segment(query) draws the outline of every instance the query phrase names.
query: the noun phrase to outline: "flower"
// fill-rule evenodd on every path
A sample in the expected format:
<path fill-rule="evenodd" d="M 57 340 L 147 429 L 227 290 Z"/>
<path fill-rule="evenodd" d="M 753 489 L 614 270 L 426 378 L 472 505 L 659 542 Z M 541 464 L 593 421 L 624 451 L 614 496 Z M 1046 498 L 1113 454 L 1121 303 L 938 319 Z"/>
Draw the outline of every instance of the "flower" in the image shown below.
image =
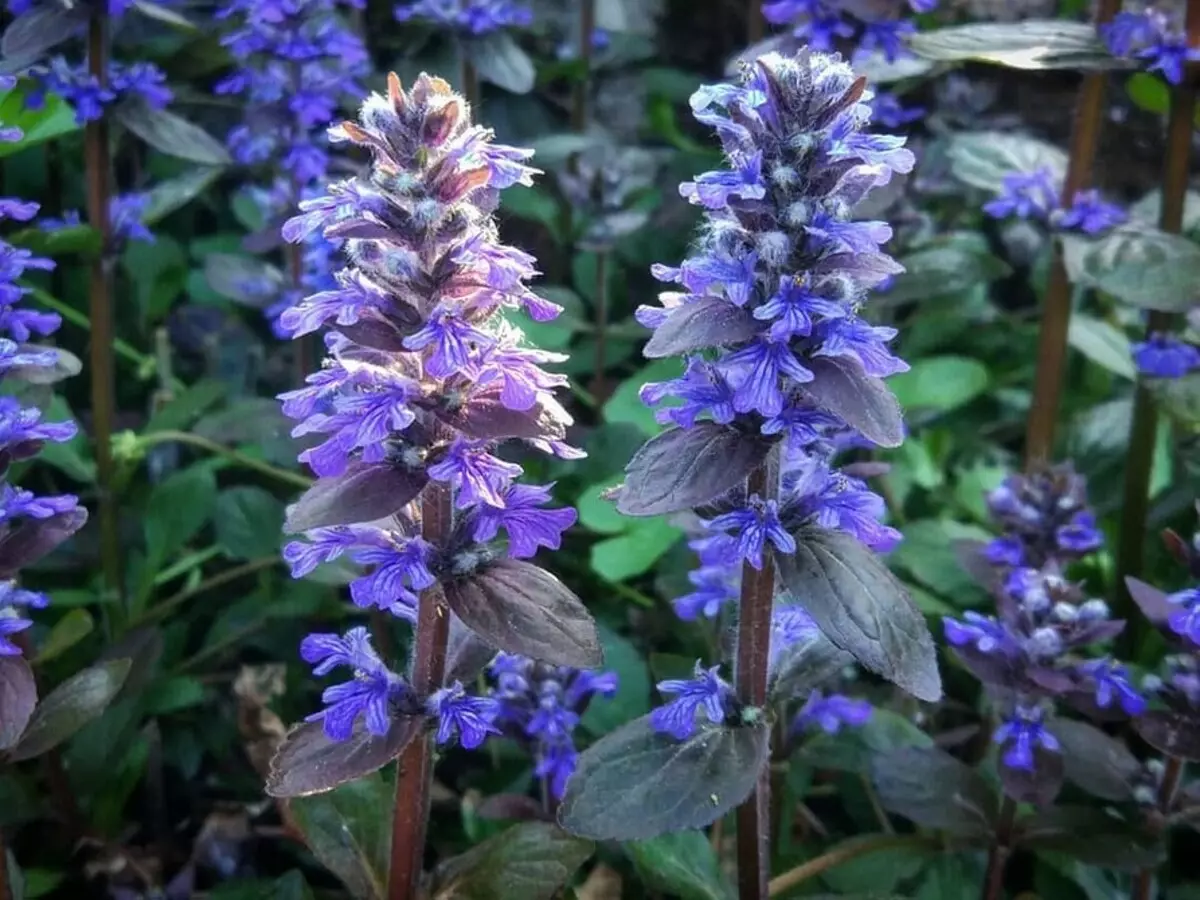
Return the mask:
<path fill-rule="evenodd" d="M 370 95 L 357 120 L 329 129 L 334 140 L 356 143 L 372 155 L 372 170 L 305 199 L 282 231 L 292 243 L 347 240 L 349 266 L 281 314 L 281 324 L 298 336 L 326 327 L 326 363 L 299 388 L 280 395 L 284 413 L 296 420 L 295 436 L 319 435 L 322 440 L 301 453 L 319 480 L 291 511 L 321 521 L 283 549 L 293 577 L 304 578 L 320 566 L 341 559 L 365 568 L 349 582 L 355 607 L 383 609 L 415 626 L 422 592 L 449 579 L 466 578 L 502 557 L 529 558 L 541 547 L 557 547 L 576 513 L 550 507 L 550 486 L 518 484 L 522 468 L 496 455 L 504 441 L 517 438 L 540 450 L 570 457 L 577 453 L 564 442 L 570 418 L 552 396 L 563 379 L 540 370 L 547 357 L 522 345 L 523 336 L 503 318 L 503 310 L 535 307 L 546 317 L 557 308 L 535 303 L 525 282 L 535 274 L 533 258 L 498 242 L 494 212 L 499 189 L 529 180 L 528 152 L 492 143 L 492 133 L 470 122 L 466 104 L 443 80 L 422 74 L 408 91 L 391 75 L 387 95 Z M 333 665 L 350 665 L 356 677 L 326 691 L 326 709 L 317 714 L 332 740 L 345 740 L 360 715 L 374 734 L 398 716 L 420 716 L 433 724 L 440 744 L 454 740 L 471 750 L 499 731 L 503 709 L 496 697 L 469 694 L 460 682 L 414 688 L 368 650 L 365 631 L 358 628 L 342 638 L 312 635 L 301 648 L 322 674 Z M 450 494 L 453 517 L 437 535 L 422 530 L 426 487 Z M 557 745 L 539 759 L 557 779 L 571 754 Z"/>
<path fill-rule="evenodd" d="M 422 21 L 441 29 L 477 37 L 505 28 L 530 26 L 533 20 L 532 11 L 527 7 L 511 0 L 406 0 L 394 6 L 394 17 L 399 22 Z"/>
<path fill-rule="evenodd" d="M 792 731 L 805 730 L 816 727 L 827 734 L 836 734 L 844 727 L 862 727 L 870 719 L 872 708 L 869 702 L 855 699 L 837 694 L 826 695 L 818 690 L 814 690 L 792 723 Z"/>
<path fill-rule="evenodd" d="M 670 679 L 659 682 L 657 686 L 661 693 L 678 695 L 674 699 L 652 711 L 649 721 L 655 730 L 668 734 L 680 740 L 690 737 L 694 731 L 696 716 L 702 714 L 710 722 L 716 725 L 722 724 L 733 709 L 733 688 L 719 676 L 720 665 L 706 669 L 697 660 L 693 680 Z"/>
<path fill-rule="evenodd" d="M 1181 84 L 1187 64 L 1200 60 L 1200 48 L 1190 48 L 1178 11 L 1151 6 L 1139 12 L 1124 11 L 1117 14 L 1111 21 L 1100 28 L 1101 35 L 1114 55 L 1147 61 L 1148 71 L 1160 71 L 1170 84 Z"/>
<path fill-rule="evenodd" d="M 1044 712 L 1040 707 L 1017 705 L 1010 716 L 997 729 L 993 737 L 994 742 L 1004 747 L 1003 763 L 1010 768 L 1032 772 L 1035 767 L 1035 753 L 1038 748 L 1055 753 L 1061 749 L 1058 741 L 1044 725 Z"/>
<path fill-rule="evenodd" d="M 1173 379 L 1182 377 L 1200 366 L 1200 351 L 1192 345 L 1183 342 L 1173 335 L 1156 332 L 1143 342 L 1135 343 L 1132 348 L 1134 362 L 1140 372 L 1148 377 Z"/>

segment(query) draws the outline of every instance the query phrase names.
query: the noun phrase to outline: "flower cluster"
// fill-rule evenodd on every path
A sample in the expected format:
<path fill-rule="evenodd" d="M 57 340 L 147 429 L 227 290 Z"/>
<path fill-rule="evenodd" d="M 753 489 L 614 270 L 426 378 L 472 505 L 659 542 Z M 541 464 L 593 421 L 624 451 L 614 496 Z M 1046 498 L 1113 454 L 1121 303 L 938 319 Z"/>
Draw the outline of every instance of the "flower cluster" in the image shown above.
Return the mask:
<path fill-rule="evenodd" d="M 874 382 L 908 367 L 886 348 L 895 330 L 870 325 L 859 315 L 869 290 L 901 268 L 879 248 L 892 234 L 885 222 L 851 221 L 852 207 L 872 189 L 914 165 L 902 138 L 866 133 L 872 95 L 839 57 L 803 51 L 793 59 L 771 53 L 759 59 L 738 84 L 703 87 L 690 101 L 698 120 L 718 130 L 730 170 L 706 173 L 680 186 L 681 194 L 706 211 L 706 221 L 694 253 L 678 267 L 655 266 L 654 276 L 684 289 L 660 294 L 661 307 L 640 307 L 638 321 L 656 331 L 647 353 L 663 341 L 678 346 L 676 322 L 707 319 L 721 324 L 686 339 L 687 367 L 680 379 L 645 385 L 641 398 L 652 406 L 674 399 L 656 412 L 659 421 L 687 430 L 709 422 L 780 445 L 781 473 L 775 498 L 733 493 L 700 519 L 706 534 L 692 542 L 702 566 L 690 577 L 697 590 L 676 601 L 676 611 L 685 619 L 716 616 L 726 604 L 738 602 L 742 563 L 761 569 L 766 552 L 785 555 L 796 551 L 795 532 L 806 526 L 845 532 L 877 552 L 893 548 L 900 534 L 880 523 L 885 505 L 858 476 L 831 465 L 832 456 L 848 442 L 867 442 L 821 399 L 835 372 Z M 655 727 L 677 736 L 689 733 L 694 716 L 702 711 L 710 721 L 731 721 L 741 715 L 716 668 L 698 668 L 694 681 L 661 683 L 660 690 L 677 696 L 653 716 Z M 797 640 L 805 632 L 802 620 L 797 628 L 776 630 Z M 896 444 L 903 435 L 887 435 Z"/>
<path fill-rule="evenodd" d="M 533 21 L 532 11 L 528 7 L 510 0 L 407 0 L 396 5 L 394 9 L 394 18 L 401 22 L 418 21 L 427 23 L 439 29 L 474 37 L 478 37 L 506 28 L 528 27 Z"/>
<path fill-rule="evenodd" d="M 1151 334 L 1145 341 L 1135 343 L 1132 348 L 1133 358 L 1138 371 L 1144 375 L 1153 378 L 1174 379 L 1181 378 L 1200 367 L 1200 349 L 1170 334 L 1162 333 Z"/>
<path fill-rule="evenodd" d="M 111 198 L 109 204 L 109 218 L 111 230 L 111 238 L 118 247 L 133 241 L 148 243 L 155 243 L 155 235 L 144 225 L 143 217 L 151 196 L 146 193 L 133 193 Z M 81 214 L 78 210 L 69 210 L 60 218 L 43 217 L 38 223 L 38 227 L 43 231 L 50 233 L 84 225 Z"/>
<path fill-rule="evenodd" d="M 1025 475 L 1013 475 L 987 496 L 990 513 L 1005 532 L 982 547 L 979 555 L 992 569 L 989 585 L 997 599 L 997 616 L 968 611 L 961 619 L 945 618 L 945 636 L 965 666 L 998 695 L 1005 717 L 993 738 L 1004 747 L 1003 762 L 1010 769 L 1034 771 L 1036 750 L 1055 751 L 1058 745 L 1045 724 L 1058 699 L 1098 717 L 1139 715 L 1146 703 L 1132 685 L 1126 667 L 1108 657 L 1092 658 L 1087 648 L 1114 638 L 1125 624 L 1111 618 L 1105 601 L 1087 598 L 1080 586 L 1066 578 L 1067 565 L 1102 547 L 1103 538 L 1086 503 L 1085 484 L 1067 465 Z"/>
<path fill-rule="evenodd" d="M 1096 189 L 1077 191 L 1070 207 L 1063 207 L 1060 201 L 1061 192 L 1057 178 L 1048 167 L 1041 167 L 1032 171 L 1011 173 L 1003 177 L 1000 193 L 983 207 L 985 213 L 995 218 L 1014 217 L 1039 221 L 1058 231 L 1081 233 L 1090 236 L 1098 236 L 1125 222 L 1128 216 L 1120 206 L 1104 201 Z"/>
<path fill-rule="evenodd" d="M 1117 56 L 1135 58 L 1144 61 L 1148 70 L 1161 72 L 1168 82 L 1178 85 L 1182 82 L 1188 63 L 1200 61 L 1200 48 L 1189 48 L 1187 35 L 1177 14 L 1164 8 L 1152 6 L 1140 12 L 1120 11 L 1111 22 L 1101 26 L 1101 33 L 1110 51 Z"/>
<path fill-rule="evenodd" d="M 850 47 L 853 59 L 880 53 L 889 62 L 911 55 L 904 43 L 904 37 L 915 32 L 915 24 L 906 16 L 900 4 L 877 4 L 868 13 L 866 4 L 848 3 L 843 0 L 766 0 L 763 5 L 763 16 L 772 24 L 789 28 L 794 38 L 813 49 L 826 52 Z M 924 117 L 925 110 L 918 107 L 906 107 L 894 93 L 882 92 L 876 96 L 873 106 L 876 121 L 885 128 L 896 129 Z M 939 0 L 908 0 L 907 7 L 913 13 L 926 13 L 937 9 Z"/>
<path fill-rule="evenodd" d="M 599 673 L 540 663 L 526 657 L 501 653 L 490 663 L 489 672 L 493 685 L 491 696 L 500 706 L 495 722 L 503 734 L 527 746 L 534 759 L 536 776 L 543 779 L 552 797 L 561 799 L 568 779 L 575 769 L 577 753 L 572 734 L 593 697 L 612 697 L 618 688 L 617 674 L 610 672 Z"/>
<path fill-rule="evenodd" d="M 44 383 L 47 377 L 45 370 L 59 365 L 59 350 L 30 343 L 34 336 L 46 336 L 59 329 L 60 316 L 25 308 L 20 305 L 29 290 L 20 283 L 26 271 L 53 269 L 54 263 L 0 239 L 0 377 L 8 381 L 6 395 L 0 398 L 0 656 L 20 655 L 21 651 L 11 637 L 31 626 L 26 611 L 44 608 L 49 602 L 47 595 L 18 587 L 16 581 L 19 570 L 51 550 L 85 524 L 86 512 L 72 495 L 40 496 L 12 484 L 5 477 L 11 464 L 34 457 L 45 442 L 66 442 L 76 435 L 76 426 L 73 422 L 45 423 L 38 408 L 23 406 L 10 381 L 35 380 Z M 38 204 L 11 198 L 0 199 L 0 220 L 31 222 L 38 211 Z M 0 140 L 11 143 L 22 139 L 19 129 L 0 127 Z M 12 90 L 15 77 L 0 77 L 0 90 Z"/>
<path fill-rule="evenodd" d="M 264 183 L 248 188 L 266 223 L 277 223 L 302 200 L 315 196 L 331 165 L 324 129 L 347 98 L 363 93 L 357 81 L 369 71 L 369 58 L 361 37 L 343 23 L 336 0 L 225 0 L 216 17 L 236 24 L 221 40 L 237 64 L 234 71 L 216 85 L 215 93 L 244 97 L 245 119 L 228 133 L 227 144 L 236 162 L 263 170 Z M 300 300 L 304 293 L 335 287 L 329 275 L 335 247 L 316 234 L 304 246 L 298 284 L 292 282 L 281 298 L 276 285 L 265 286 L 267 315 L 282 338 L 287 334 L 277 326 L 277 315 Z"/>
<path fill-rule="evenodd" d="M 166 75 L 153 63 L 141 61 L 126 64 L 116 60 L 109 63 L 106 84 L 102 85 L 97 77 L 90 73 L 87 60 L 72 62 L 61 56 L 55 56 L 45 63 L 30 67 L 25 73 L 34 81 L 35 86 L 26 97 L 26 106 L 35 109 L 42 108 L 47 93 L 57 94 L 74 108 L 76 123 L 82 125 L 102 117 L 107 107 L 120 102 L 139 101 L 154 109 L 164 108 L 173 98 L 173 92 L 165 85 Z"/>
<path fill-rule="evenodd" d="M 442 80 L 422 74 L 409 92 L 391 75 L 388 96 L 371 95 L 358 120 L 330 129 L 333 140 L 354 142 L 374 155 L 370 174 L 330 185 L 328 195 L 301 203 L 302 213 L 285 223 L 284 237 L 297 243 L 315 232 L 344 241 L 350 266 L 337 274 L 334 288 L 314 294 L 282 314 L 281 325 L 296 337 L 333 325 L 325 340 L 328 357 L 306 386 L 282 395 L 284 412 L 299 422 L 293 434 L 320 440 L 300 455 L 320 480 L 289 511 L 288 528 L 307 537 L 284 548 L 295 577 L 342 556 L 370 568 L 350 585 L 353 602 L 415 622 L 418 593 L 436 583 L 470 578 L 497 560 L 531 557 L 542 547 L 556 548 L 575 511 L 546 508 L 550 488 L 515 483 L 522 468 L 493 454 L 499 443 L 512 438 L 571 459 L 580 454 L 563 442 L 570 419 L 550 393 L 565 380 L 542 371 L 540 364 L 557 357 L 521 346 L 521 336 L 501 315 L 505 308 L 525 307 L 539 321 L 551 318 L 560 310 L 531 292 L 524 282 L 534 274 L 532 257 L 498 242 L 493 214 L 500 189 L 530 180 L 535 171 L 524 164 L 531 152 L 492 143 L 489 130 L 470 124 L 468 107 Z M 408 688 L 382 664 L 348 664 L 371 685 L 326 699 L 340 704 L 329 735 L 344 737 L 343 716 L 369 712 L 369 702 L 403 708 Z M 472 743 L 491 715 L 452 684 L 435 696 L 441 718 L 460 716 L 438 733 Z M 448 535 L 435 541 L 422 537 L 416 500 L 430 482 L 453 494 L 453 524 Z"/>

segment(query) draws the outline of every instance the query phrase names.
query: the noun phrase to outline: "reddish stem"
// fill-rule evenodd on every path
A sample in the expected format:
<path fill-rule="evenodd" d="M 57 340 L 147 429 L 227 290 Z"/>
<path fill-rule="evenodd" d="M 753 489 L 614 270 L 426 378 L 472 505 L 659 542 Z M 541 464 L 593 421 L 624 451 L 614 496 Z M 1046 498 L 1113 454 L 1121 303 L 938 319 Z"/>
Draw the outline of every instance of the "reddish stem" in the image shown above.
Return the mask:
<path fill-rule="evenodd" d="M 574 87 L 571 120 L 573 132 L 582 133 L 587 130 L 589 118 L 590 80 L 595 26 L 595 0 L 580 0 L 579 27 L 579 56 L 583 72 Z"/>
<path fill-rule="evenodd" d="M 1011 851 L 1012 834 L 1017 810 L 1016 802 L 1006 795 L 1003 799 L 992 845 L 990 849 L 980 900 L 999 900 L 1002 894 L 1005 870 Z"/>
<path fill-rule="evenodd" d="M 1175 757 L 1167 757 L 1162 779 L 1159 785 L 1157 800 L 1158 811 L 1165 817 L 1169 813 L 1182 777 L 1184 766 L 1183 760 Z M 1130 896 L 1132 900 L 1151 900 L 1155 869 L 1141 869 L 1135 876 Z"/>
<path fill-rule="evenodd" d="M 746 562 L 743 566 L 738 628 L 735 685 L 738 698 L 743 706 L 757 708 L 766 713 L 768 662 L 775 580 L 774 561 L 770 552 L 765 552 L 761 571 Z M 739 900 L 765 900 L 769 895 L 770 864 L 771 796 L 770 765 L 764 765 L 754 792 L 737 810 L 737 831 L 736 840 Z M 756 495 L 764 500 L 774 499 L 778 491 L 778 464 L 773 454 L 767 463 L 752 472 L 747 485 L 748 497 Z"/>
<path fill-rule="evenodd" d="M 595 342 L 593 372 L 590 389 L 598 403 L 602 403 L 607 397 L 608 392 L 606 380 L 607 358 L 608 297 L 608 251 L 601 250 L 596 253 L 596 266 L 594 306 L 594 338 Z"/>
<path fill-rule="evenodd" d="M 1146 524 L 1149 508 L 1149 488 L 1157 430 L 1157 415 L 1153 400 L 1144 380 L 1139 379 L 1135 394 L 1128 453 L 1125 462 L 1125 477 L 1120 536 L 1117 552 L 1115 586 L 1118 615 L 1132 614 L 1134 606 L 1125 586 L 1127 576 L 1138 574 L 1142 570 Z M 1191 69 L 1182 83 L 1172 88 L 1162 183 L 1162 196 L 1159 227 L 1164 232 L 1181 233 L 1188 185 L 1193 133 L 1193 123 L 1197 101 L 1197 70 Z M 1190 47 L 1200 47 L 1200 0 L 1188 0 L 1186 26 Z M 1152 310 L 1147 319 L 1146 336 L 1172 328 L 1175 317 L 1168 313 Z M 1136 631 L 1127 628 L 1125 642 L 1136 641 Z M 1134 622 L 1137 616 L 1127 616 Z"/>
<path fill-rule="evenodd" d="M 101 250 L 90 264 L 89 313 L 91 324 L 90 364 L 92 423 L 97 469 L 100 545 L 105 586 L 111 591 L 121 592 L 121 550 L 117 505 L 114 490 L 115 471 L 112 450 L 112 436 L 116 408 L 113 347 L 115 337 L 110 274 L 111 228 L 109 209 L 111 190 L 111 163 L 107 119 L 103 116 L 87 123 L 85 130 L 86 187 L 89 225 L 99 234 Z M 103 3 L 93 5 L 87 36 L 89 73 L 102 89 L 107 83 L 107 14 Z"/>
<path fill-rule="evenodd" d="M 388 900 L 417 900 L 420 891 L 434 764 L 432 736 L 426 733 L 410 743 L 398 761 L 392 831 Z M 417 695 L 424 697 L 441 687 L 444 679 L 449 633 L 449 615 L 440 583 L 420 593 L 411 683 Z M 436 545 L 442 545 L 451 532 L 453 515 L 451 492 L 448 486 L 432 482 L 422 497 L 422 532 L 424 539 Z"/>
<path fill-rule="evenodd" d="M 1033 401 L 1027 422 L 1026 445 L 1026 466 L 1032 468 L 1048 462 L 1052 457 L 1067 355 L 1072 289 L 1063 259 L 1061 244 L 1056 242 L 1040 327 Z M 1108 73 L 1102 71 L 1085 74 L 1078 96 L 1067 168 L 1061 197 L 1063 206 L 1070 206 L 1077 192 L 1087 187 L 1091 180 L 1103 119 L 1105 90 Z M 1098 26 L 1111 20 L 1121 8 L 1121 0 L 1100 0 L 1094 20 Z"/>

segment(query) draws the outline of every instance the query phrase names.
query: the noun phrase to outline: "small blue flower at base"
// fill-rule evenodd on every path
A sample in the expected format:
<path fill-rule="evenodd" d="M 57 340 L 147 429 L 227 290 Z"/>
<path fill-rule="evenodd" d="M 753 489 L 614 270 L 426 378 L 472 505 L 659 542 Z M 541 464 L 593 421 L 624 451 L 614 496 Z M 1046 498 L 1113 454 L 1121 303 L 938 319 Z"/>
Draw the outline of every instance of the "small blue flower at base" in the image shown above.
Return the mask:
<path fill-rule="evenodd" d="M 456 681 L 448 687 L 438 690 L 426 700 L 427 712 L 439 720 L 435 738 L 439 745 L 446 745 L 457 735 L 460 745 L 466 749 L 476 749 L 484 743 L 489 735 L 501 733 L 494 723 L 500 711 L 500 703 L 489 697 L 481 697 L 467 694 L 462 684 Z"/>
<path fill-rule="evenodd" d="M 1057 752 L 1061 749 L 1058 740 L 1049 732 L 1044 723 L 1044 713 L 1040 707 L 1018 705 L 1011 716 L 998 727 L 992 740 L 1004 748 L 1002 759 L 1004 764 L 1010 768 L 1026 771 L 1033 771 L 1035 764 L 1035 752 L 1038 747 L 1051 752 Z"/>
<path fill-rule="evenodd" d="M 866 724 L 870 719 L 873 709 L 869 702 L 838 694 L 824 695 L 820 690 L 814 690 L 794 720 L 792 726 L 793 731 L 805 730 L 816 727 L 828 735 L 838 734 L 843 727 L 860 727 Z"/>
<path fill-rule="evenodd" d="M 1147 341 L 1135 343 L 1132 348 L 1135 365 L 1140 373 L 1149 377 L 1169 379 L 1180 378 L 1200 367 L 1200 350 L 1170 334 L 1155 333 Z"/>
<path fill-rule="evenodd" d="M 758 496 L 750 497 L 748 506 L 716 517 L 706 524 L 709 529 L 717 531 L 736 530 L 737 546 L 737 558 L 747 560 L 755 569 L 762 570 L 764 562 L 763 555 L 768 540 L 780 553 L 789 554 L 796 552 L 795 539 L 783 528 L 778 515 L 778 502 L 774 500 L 763 501 Z"/>
<path fill-rule="evenodd" d="M 694 678 L 689 680 L 671 679 L 659 682 L 657 686 L 660 693 L 677 695 L 674 699 L 650 713 L 650 723 L 655 730 L 682 740 L 691 736 L 695 730 L 697 714 L 702 712 L 709 722 L 721 725 L 730 714 L 733 697 L 732 687 L 719 676 L 720 665 L 705 669 L 698 660 L 695 665 Z"/>
<path fill-rule="evenodd" d="M 983 211 L 994 218 L 1004 218 L 1012 216 L 1024 219 L 1032 218 L 1046 220 L 1058 205 L 1058 199 L 1054 176 L 1050 168 L 1042 167 L 1030 172 L 1014 172 L 1003 176 L 999 195 L 984 205 Z"/>
<path fill-rule="evenodd" d="M 27 629 L 33 624 L 31 620 L 10 616 L 0 617 L 0 656 L 19 656 L 23 654 L 20 647 L 8 639 L 11 636 Z"/>
<path fill-rule="evenodd" d="M 322 695 L 325 708 L 307 717 L 306 721 L 321 721 L 326 734 L 332 741 L 346 741 L 352 736 L 356 720 L 362 715 L 368 732 L 377 736 L 385 736 L 391 727 L 395 705 L 412 694 L 408 684 L 401 676 L 389 670 L 373 649 L 368 630 L 362 626 L 350 629 L 344 636 L 325 633 L 310 634 L 301 642 L 301 657 L 314 667 L 314 675 L 324 675 L 342 665 L 353 670 L 353 680 L 326 688 Z"/>
<path fill-rule="evenodd" d="M 1166 597 L 1167 602 L 1182 608 L 1171 613 L 1168 619 L 1168 627 L 1175 633 L 1186 639 L 1195 645 L 1200 645 L 1200 589 L 1190 588 L 1171 594 Z"/>
<path fill-rule="evenodd" d="M 1127 667 L 1109 658 L 1086 661 L 1078 666 L 1078 671 L 1093 681 L 1096 704 L 1102 709 L 1107 709 L 1116 704 L 1129 716 L 1139 716 L 1145 712 L 1148 705 L 1146 700 L 1131 684 Z"/>

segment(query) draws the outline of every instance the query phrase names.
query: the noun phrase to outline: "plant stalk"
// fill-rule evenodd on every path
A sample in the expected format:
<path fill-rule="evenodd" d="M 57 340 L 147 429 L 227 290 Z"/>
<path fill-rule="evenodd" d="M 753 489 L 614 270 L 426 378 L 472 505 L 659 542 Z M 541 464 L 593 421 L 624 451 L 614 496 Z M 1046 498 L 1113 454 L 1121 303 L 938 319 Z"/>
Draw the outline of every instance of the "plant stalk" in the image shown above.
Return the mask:
<path fill-rule="evenodd" d="M 389 873 L 388 900 L 417 900 L 420 891 L 434 764 L 432 734 L 425 734 L 410 743 L 398 761 L 392 828 L 391 859 Z M 440 583 L 420 593 L 411 682 L 417 696 L 425 697 L 442 686 L 447 656 L 450 619 Z M 424 539 L 436 545 L 442 545 L 451 533 L 453 516 L 450 486 L 434 482 L 427 488 L 422 500 L 422 532 Z"/>
<path fill-rule="evenodd" d="M 596 24 L 596 0 L 579 0 L 580 7 L 578 24 L 579 56 L 582 72 L 574 87 L 572 102 L 571 120 L 572 130 L 577 133 L 586 133 L 589 121 L 589 107 L 591 84 L 591 70 L 593 51 L 593 43 Z"/>
<path fill-rule="evenodd" d="M 1184 763 L 1182 759 L 1175 757 L 1167 757 L 1157 796 L 1158 811 L 1165 817 L 1169 813 L 1183 775 Z M 1151 900 L 1154 881 L 1155 869 L 1149 868 L 1140 870 L 1134 878 L 1130 896 L 1132 900 Z"/>
<path fill-rule="evenodd" d="M 758 708 L 767 714 L 767 691 L 768 661 L 775 580 L 774 560 L 769 550 L 764 553 L 762 570 L 756 569 L 747 561 L 743 566 L 737 638 L 737 652 L 734 676 L 737 696 L 742 706 Z M 759 775 L 758 782 L 752 794 L 737 810 L 737 863 L 739 900 L 765 900 L 769 895 L 771 831 L 771 774 L 769 765 L 765 765 Z M 777 456 L 772 453 L 765 464 L 752 472 L 747 485 L 747 496 L 757 495 L 765 501 L 777 497 L 779 477 Z"/>
<path fill-rule="evenodd" d="M 1052 261 L 1039 334 L 1035 380 L 1032 404 L 1027 423 L 1025 460 L 1028 469 L 1048 463 L 1052 457 L 1068 348 L 1068 335 L 1073 291 L 1065 265 L 1061 243 L 1055 240 Z M 1103 120 L 1105 91 L 1108 72 L 1098 71 L 1085 74 L 1077 99 L 1067 168 L 1061 198 L 1063 206 L 1071 205 L 1076 193 L 1090 184 Z M 1120 10 L 1122 0 L 1101 0 L 1096 9 L 1095 22 L 1098 26 L 1111 20 Z"/>
<path fill-rule="evenodd" d="M 880 834 L 847 841 L 771 880 L 769 886 L 769 897 L 776 897 L 829 870 L 863 856 L 888 849 L 927 846 L 934 846 L 930 838 L 917 835 Z"/>
<path fill-rule="evenodd" d="M 608 287 L 608 251 L 601 250 L 596 253 L 596 266 L 594 308 L 594 339 L 595 343 L 592 381 L 589 387 L 590 393 L 602 404 L 607 397 L 606 373 L 607 365 Z"/>
<path fill-rule="evenodd" d="M 993 842 L 990 848 L 981 896 L 981 900 L 998 900 L 1002 895 L 1005 871 L 1011 851 L 1012 834 L 1017 810 L 1017 803 L 1006 794 L 1002 801 Z"/>
<path fill-rule="evenodd" d="M 3 829 L 0 829 L 0 900 L 12 900 L 12 895 L 9 883 L 8 860 L 8 853 L 7 844 L 4 836 Z"/>
<path fill-rule="evenodd" d="M 478 109 L 480 91 L 477 71 L 469 57 L 467 48 L 460 43 L 459 51 L 460 55 L 460 64 L 461 92 L 473 112 L 472 120 L 478 123 L 482 120 Z"/>
<path fill-rule="evenodd" d="M 753 45 L 763 40 L 765 33 L 765 20 L 761 8 L 761 0 L 747 0 L 748 5 L 747 14 L 747 45 Z"/>
<path fill-rule="evenodd" d="M 108 590 L 121 594 L 121 551 L 117 500 L 113 487 L 115 473 L 112 440 L 116 408 L 113 346 L 115 334 L 110 272 L 111 228 L 109 209 L 111 190 L 111 166 L 108 125 L 105 115 L 87 123 L 85 130 L 85 152 L 86 186 L 89 224 L 100 235 L 101 251 L 90 263 L 89 316 L 91 323 L 90 363 L 92 424 L 97 467 L 98 519 L 103 578 Z M 107 13 L 104 4 L 94 4 L 91 10 L 87 38 L 89 72 L 101 89 L 107 85 Z"/>
<path fill-rule="evenodd" d="M 1128 615 L 1135 609 L 1125 584 L 1126 577 L 1140 573 L 1143 563 L 1146 525 L 1149 509 L 1149 489 L 1157 430 L 1157 414 L 1152 397 L 1144 379 L 1139 378 L 1136 389 L 1126 462 L 1122 513 L 1114 582 L 1116 614 L 1129 617 L 1132 625 L 1139 617 Z M 1198 73 L 1194 70 L 1187 73 L 1182 84 L 1172 87 L 1162 185 L 1162 198 L 1159 223 L 1160 230 L 1171 233 L 1181 233 L 1188 183 L 1192 148 L 1193 120 L 1196 110 Z M 1189 46 L 1200 47 L 1200 0 L 1188 0 L 1186 24 Z M 1173 326 L 1174 315 L 1152 310 L 1147 317 L 1146 336 L 1168 330 Z M 1140 628 L 1129 628 L 1123 641 L 1134 641 Z"/>

